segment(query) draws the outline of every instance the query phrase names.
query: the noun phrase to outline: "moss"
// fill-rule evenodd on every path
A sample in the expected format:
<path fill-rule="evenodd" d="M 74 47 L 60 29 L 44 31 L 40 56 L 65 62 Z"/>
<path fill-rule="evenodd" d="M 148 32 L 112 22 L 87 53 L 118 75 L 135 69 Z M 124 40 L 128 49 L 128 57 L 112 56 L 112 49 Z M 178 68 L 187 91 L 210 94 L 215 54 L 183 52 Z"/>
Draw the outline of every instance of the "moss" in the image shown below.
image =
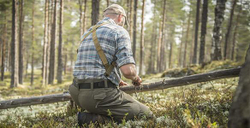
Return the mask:
<path fill-rule="evenodd" d="M 179 69 L 181 68 L 174 68 L 176 69 L 171 69 L 167 70 L 163 73 L 162 73 L 161 77 L 181 77 L 195 74 L 197 73 L 192 69 L 190 68 L 185 68 Z"/>

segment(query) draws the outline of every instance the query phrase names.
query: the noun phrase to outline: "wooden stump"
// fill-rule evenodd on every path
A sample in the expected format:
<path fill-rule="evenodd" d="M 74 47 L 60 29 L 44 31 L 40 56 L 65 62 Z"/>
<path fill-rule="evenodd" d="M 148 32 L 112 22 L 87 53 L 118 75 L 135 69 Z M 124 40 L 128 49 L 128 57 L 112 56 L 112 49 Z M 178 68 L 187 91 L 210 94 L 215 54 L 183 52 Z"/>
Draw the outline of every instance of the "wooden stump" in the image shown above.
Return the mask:
<path fill-rule="evenodd" d="M 240 72 L 239 84 L 236 91 L 233 99 L 231 109 L 230 107 L 229 118 L 228 127 L 231 128 L 250 128 L 250 44 L 249 46 L 246 57 L 245 62 Z"/>

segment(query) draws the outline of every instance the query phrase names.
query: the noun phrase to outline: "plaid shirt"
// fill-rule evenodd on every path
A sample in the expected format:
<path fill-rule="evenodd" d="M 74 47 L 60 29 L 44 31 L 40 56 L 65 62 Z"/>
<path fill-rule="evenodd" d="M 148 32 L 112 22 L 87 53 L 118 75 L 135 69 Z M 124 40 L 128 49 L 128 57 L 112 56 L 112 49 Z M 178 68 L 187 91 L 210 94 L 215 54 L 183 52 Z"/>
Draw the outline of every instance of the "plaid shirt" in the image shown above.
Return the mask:
<path fill-rule="evenodd" d="M 106 71 L 98 54 L 95 47 L 94 43 L 92 39 L 92 34 L 91 34 L 82 41 L 78 49 L 77 59 L 75 64 L 74 69 L 73 75 L 79 79 L 108 79 L 114 83 L 114 84 L 119 85 L 120 78 L 120 74 L 117 69 L 122 66 L 126 64 L 135 64 L 131 48 L 131 44 L 129 35 L 127 31 L 122 27 L 118 25 L 111 19 L 107 17 L 106 17 L 96 24 L 100 24 L 104 22 L 108 22 L 108 24 L 106 24 L 98 28 L 96 31 L 99 43 L 101 46 L 110 65 L 112 61 L 116 60 L 116 62 L 117 66 L 112 71 L 110 76 L 106 77 L 104 75 L 105 71 Z M 91 28 L 82 36 L 82 37 L 91 30 Z"/>

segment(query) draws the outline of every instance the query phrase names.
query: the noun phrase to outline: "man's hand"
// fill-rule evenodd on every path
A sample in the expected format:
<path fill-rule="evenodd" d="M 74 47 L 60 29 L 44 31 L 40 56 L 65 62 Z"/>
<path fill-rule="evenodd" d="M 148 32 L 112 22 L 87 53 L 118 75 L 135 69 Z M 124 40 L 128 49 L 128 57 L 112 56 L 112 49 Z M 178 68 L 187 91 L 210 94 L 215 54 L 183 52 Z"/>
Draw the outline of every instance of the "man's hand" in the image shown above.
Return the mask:
<path fill-rule="evenodd" d="M 128 85 L 127 83 L 122 80 L 120 80 L 119 87 L 125 86 Z"/>
<path fill-rule="evenodd" d="M 141 78 L 138 76 L 137 76 L 132 80 L 132 84 L 135 86 L 140 86 L 142 82 Z"/>

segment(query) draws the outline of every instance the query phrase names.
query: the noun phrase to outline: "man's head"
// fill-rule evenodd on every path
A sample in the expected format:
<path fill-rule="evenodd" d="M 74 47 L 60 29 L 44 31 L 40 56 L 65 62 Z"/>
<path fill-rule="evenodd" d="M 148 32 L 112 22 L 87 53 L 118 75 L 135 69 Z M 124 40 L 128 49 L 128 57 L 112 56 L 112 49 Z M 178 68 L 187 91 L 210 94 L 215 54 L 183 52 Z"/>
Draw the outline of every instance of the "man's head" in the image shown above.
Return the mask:
<path fill-rule="evenodd" d="M 104 10 L 104 14 L 102 14 L 106 17 L 109 17 L 114 20 L 117 25 L 124 26 L 124 25 L 126 21 L 127 23 L 126 18 L 127 20 L 125 10 L 120 5 L 116 4 L 113 4 L 111 5 Z"/>

